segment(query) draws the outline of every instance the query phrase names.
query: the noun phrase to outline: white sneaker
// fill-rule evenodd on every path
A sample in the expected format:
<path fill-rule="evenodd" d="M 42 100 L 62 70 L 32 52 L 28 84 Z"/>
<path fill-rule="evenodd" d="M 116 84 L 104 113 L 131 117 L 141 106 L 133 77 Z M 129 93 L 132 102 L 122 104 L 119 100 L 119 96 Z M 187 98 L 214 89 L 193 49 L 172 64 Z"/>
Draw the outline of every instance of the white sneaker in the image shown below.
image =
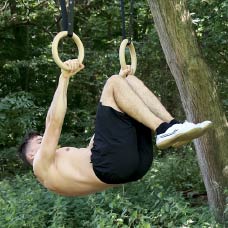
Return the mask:
<path fill-rule="evenodd" d="M 159 149 L 163 149 L 167 148 L 171 146 L 175 146 L 176 147 L 184 144 L 190 142 L 190 141 L 203 135 L 206 131 L 212 124 L 212 122 L 210 121 L 205 121 L 201 123 L 197 124 L 191 123 L 186 121 L 182 124 L 175 124 L 171 127 L 167 129 L 165 133 L 157 135 L 156 140 L 156 144 Z"/>
<path fill-rule="evenodd" d="M 203 135 L 208 129 L 212 127 L 212 122 L 210 121 L 205 121 L 201 123 L 199 123 L 196 125 L 202 129 L 202 133 L 201 131 L 202 134 L 197 137 L 197 138 Z M 192 138 L 191 140 L 179 141 L 179 140 L 175 143 L 172 145 L 172 147 L 177 148 L 181 147 L 181 146 L 186 144 L 192 141 Z"/>

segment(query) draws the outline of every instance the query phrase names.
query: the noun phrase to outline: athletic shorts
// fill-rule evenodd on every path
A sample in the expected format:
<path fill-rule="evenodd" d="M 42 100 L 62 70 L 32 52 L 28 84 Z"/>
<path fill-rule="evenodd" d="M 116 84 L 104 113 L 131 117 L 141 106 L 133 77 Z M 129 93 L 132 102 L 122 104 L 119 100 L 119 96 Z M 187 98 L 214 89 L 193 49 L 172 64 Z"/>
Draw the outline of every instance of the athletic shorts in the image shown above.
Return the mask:
<path fill-rule="evenodd" d="M 96 116 L 95 127 L 95 132 L 94 143 L 92 148 L 91 161 L 93 165 L 93 169 L 97 177 L 103 182 L 109 184 L 121 184 L 138 180 L 144 176 L 151 166 L 153 158 L 152 147 L 152 134 L 151 129 L 138 122 L 126 114 L 115 110 L 111 107 L 102 105 L 102 103 L 99 103 Z"/>

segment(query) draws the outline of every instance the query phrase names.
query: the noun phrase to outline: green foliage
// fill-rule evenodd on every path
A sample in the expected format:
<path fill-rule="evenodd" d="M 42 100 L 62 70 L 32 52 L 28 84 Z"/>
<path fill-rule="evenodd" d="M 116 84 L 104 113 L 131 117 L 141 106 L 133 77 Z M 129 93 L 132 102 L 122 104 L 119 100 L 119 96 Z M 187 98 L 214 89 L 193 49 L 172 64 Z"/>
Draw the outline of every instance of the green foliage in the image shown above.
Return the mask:
<path fill-rule="evenodd" d="M 42 110 L 38 110 L 33 101 L 33 97 L 29 93 L 21 92 L 13 93 L 0 100 L 0 137 L 1 139 L 0 146 L 7 146 L 5 147 L 13 146 L 16 142 L 18 143 L 22 132 L 25 133 L 27 129 L 31 129 L 36 128 L 36 117 L 37 119 L 44 114 Z"/>
<path fill-rule="evenodd" d="M 223 217 L 228 217 L 228 189 L 226 189 L 225 188 L 224 193 L 226 197 L 226 202 L 224 214 L 225 216 Z"/>
<path fill-rule="evenodd" d="M 190 145 L 177 150 L 179 152 L 170 152 L 166 154 L 158 160 L 156 165 L 157 169 L 153 169 L 162 186 L 169 188 L 170 182 L 176 190 L 181 191 L 185 189 L 191 190 L 197 192 L 205 192 L 204 184 L 201 178 L 194 178 L 200 176 L 200 173 L 194 151 Z M 157 171 L 159 170 L 164 170 L 161 172 Z M 172 155 L 169 154 L 172 153 Z"/>
<path fill-rule="evenodd" d="M 192 14 L 195 29 L 202 52 L 208 62 L 210 67 L 213 71 L 218 87 L 220 95 L 222 99 L 226 114 L 228 114 L 228 83 L 226 75 L 227 75 L 227 64 L 228 60 L 227 58 L 228 54 L 227 43 L 228 45 L 227 34 L 227 29 L 228 27 L 227 22 L 228 14 L 227 16 L 228 8 L 228 2 L 225 0 L 215 0 L 208 1 L 196 0 L 188 1 L 190 10 Z"/>
<path fill-rule="evenodd" d="M 86 197 L 76 198 L 60 197 L 48 192 L 37 184 L 31 174 L 13 178 L 17 173 L 21 173 L 25 170 L 17 158 L 16 152 L 18 144 L 26 131 L 31 128 L 41 131 L 44 129 L 45 117 L 55 89 L 60 71 L 54 63 L 51 56 L 51 43 L 55 34 L 60 30 L 60 26 L 57 22 L 59 17 L 58 1 L 13 0 L 0 2 L 0 38 L 1 42 L 0 57 L 0 170 L 0 194 L 0 227 L 116 227 L 220 227 L 211 216 L 204 200 L 193 200 L 193 195 L 204 194 L 204 189 L 192 148 L 188 147 L 183 151 L 173 151 L 168 155 L 162 156 L 155 160 L 153 168 L 142 181 L 124 186 L 123 192 L 120 188 Z M 85 146 L 93 133 L 96 107 L 103 85 L 110 75 L 118 73 L 119 69 L 118 50 L 121 39 L 121 21 L 119 5 L 119 1 L 89 0 L 91 1 L 77 1 L 75 11 L 75 21 L 74 30 L 79 36 L 85 45 L 85 68 L 81 73 L 71 80 L 68 95 L 68 109 L 60 142 L 61 146 Z M 163 104 L 178 118 L 183 120 L 184 116 L 176 86 L 168 68 L 152 20 L 147 1 L 135 1 L 133 34 L 138 60 L 138 68 L 136 74 L 160 97 Z M 227 41 L 226 37 L 227 23 L 227 1 L 217 0 L 206 1 L 198 0 L 187 0 L 191 12 L 196 33 L 202 51 L 214 74 L 225 109 L 227 110 L 228 99 L 226 74 L 227 70 Z M 60 55 L 62 59 L 75 58 L 75 46 L 66 37 L 59 46 Z M 128 30 L 130 1 L 126 2 L 126 22 Z"/>
<path fill-rule="evenodd" d="M 61 197 L 49 192 L 38 184 L 34 177 L 30 173 L 22 176 L 17 175 L 14 179 L 8 180 L 4 180 L 0 182 L 0 227 L 14 228 L 23 227 L 50 227 L 54 228 L 61 227 L 80 227 L 93 228 L 98 227 L 103 228 L 110 227 L 143 227 L 147 228 L 156 227 L 223 227 L 216 223 L 214 219 L 211 215 L 205 202 L 199 199 L 198 204 L 190 198 L 183 198 L 184 190 L 193 188 L 196 191 L 203 191 L 199 187 L 197 182 L 201 182 L 198 166 L 188 167 L 189 163 L 193 164 L 196 161 L 191 151 L 187 155 L 187 149 L 184 157 L 172 154 L 164 158 L 162 162 L 155 160 L 154 166 L 142 180 L 137 182 L 128 184 L 124 186 L 102 192 L 85 197 Z M 179 163 L 179 170 L 187 169 L 190 175 L 186 176 L 186 172 L 180 172 L 178 180 L 182 182 L 181 186 L 174 182 L 175 176 L 167 175 L 173 162 L 178 162 L 182 157 L 182 163 Z M 188 186 L 189 180 L 189 176 L 192 176 L 193 186 Z"/>
<path fill-rule="evenodd" d="M 0 165 L 1 163 L 0 170 L 0 180 L 1 180 L 7 177 L 7 178 L 14 177 L 16 174 L 21 173 L 22 173 L 28 170 L 28 167 L 26 167 L 22 165 L 22 160 L 20 163 L 19 161 L 17 153 L 17 147 L 11 147 L 9 148 L 1 149 L 0 158 Z"/>
<path fill-rule="evenodd" d="M 2 124 L 0 136 L 2 146 L 15 146 L 23 135 L 26 127 L 34 127 L 39 131 L 43 130 L 46 113 L 51 101 L 58 79 L 59 72 L 51 57 L 50 45 L 53 37 L 59 29 L 59 24 L 55 22 L 59 16 L 59 10 L 54 1 L 24 1 L 19 0 L 0 3 L 1 8 L 0 21 L 0 37 L 3 45 L 0 51 L 0 96 L 3 100 L 10 94 L 19 94 L 23 91 L 32 96 L 33 106 L 30 111 L 20 116 L 14 111 L 10 115 L 2 114 L 2 118 L 6 120 L 6 124 Z M 103 0 L 93 1 L 77 2 L 75 12 L 75 31 L 81 38 L 85 47 L 85 70 L 78 75 L 71 81 L 69 89 L 68 110 L 63 132 L 77 138 L 81 145 L 87 141 L 88 136 L 93 130 L 93 122 L 102 86 L 109 76 L 119 72 L 118 50 L 121 39 L 121 19 L 119 5 L 119 1 L 108 2 Z M 170 73 L 164 58 L 157 34 L 152 24 L 149 8 L 146 1 L 135 2 L 134 13 L 134 41 L 138 58 L 138 66 L 137 75 L 160 97 L 162 102 L 173 115 L 180 119 L 184 118 L 183 112 L 175 83 Z M 212 1 L 190 0 L 189 6 L 193 16 L 197 34 L 205 56 L 215 70 L 220 92 L 226 108 L 227 100 L 227 92 L 225 75 L 226 65 L 225 56 L 227 51 L 226 46 L 225 31 L 226 25 L 225 20 L 227 5 L 226 1 Z M 59 51 L 63 59 L 73 58 L 72 54 L 75 47 L 66 37 L 59 47 Z M 126 17 L 127 29 L 129 24 L 130 4 L 126 2 Z M 13 129 L 13 125 L 18 126 Z"/>

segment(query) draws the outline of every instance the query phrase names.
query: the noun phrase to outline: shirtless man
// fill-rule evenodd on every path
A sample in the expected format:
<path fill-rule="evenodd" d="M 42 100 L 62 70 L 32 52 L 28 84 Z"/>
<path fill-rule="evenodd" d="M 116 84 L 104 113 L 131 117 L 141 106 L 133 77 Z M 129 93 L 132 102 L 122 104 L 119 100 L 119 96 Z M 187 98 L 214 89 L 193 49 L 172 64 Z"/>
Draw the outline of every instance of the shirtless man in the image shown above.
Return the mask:
<path fill-rule="evenodd" d="M 59 79 L 59 83 L 46 118 L 46 128 L 43 136 L 36 134 L 29 134 L 20 147 L 19 154 L 22 159 L 33 166 L 34 173 L 42 185 L 50 190 L 62 195 L 71 196 L 87 195 L 99 191 L 124 183 L 135 181 L 143 177 L 150 167 L 152 162 L 152 130 L 157 134 L 156 139 L 156 145 L 162 149 L 172 146 L 177 146 L 188 142 L 195 138 L 200 136 L 211 126 L 211 122 L 207 121 L 197 124 L 186 122 L 182 124 L 177 121 L 170 115 L 151 91 L 137 78 L 131 75 L 129 69 L 121 71 L 119 75 L 115 75 L 110 77 L 105 84 L 97 111 L 95 127 L 95 134 L 92 138 L 88 147 L 84 148 L 65 147 L 57 149 L 59 139 L 67 107 L 67 90 L 70 78 L 85 67 L 76 60 L 70 60 L 65 63 L 70 67 L 71 72 L 62 71 Z"/>

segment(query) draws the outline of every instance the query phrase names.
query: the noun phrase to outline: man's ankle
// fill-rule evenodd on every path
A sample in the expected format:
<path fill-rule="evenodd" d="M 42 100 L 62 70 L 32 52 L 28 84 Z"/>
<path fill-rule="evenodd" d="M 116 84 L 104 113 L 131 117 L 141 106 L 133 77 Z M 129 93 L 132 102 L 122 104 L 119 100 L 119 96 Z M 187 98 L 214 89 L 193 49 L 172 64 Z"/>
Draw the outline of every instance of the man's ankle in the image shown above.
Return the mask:
<path fill-rule="evenodd" d="M 170 121 L 169 124 L 171 126 L 173 126 L 175 124 L 180 124 L 180 122 L 178 120 L 174 119 Z"/>
<path fill-rule="evenodd" d="M 164 122 L 160 124 L 156 130 L 156 133 L 157 135 L 162 134 L 165 132 L 166 132 L 166 130 L 170 127 L 171 127 L 169 123 L 165 122 Z"/>

